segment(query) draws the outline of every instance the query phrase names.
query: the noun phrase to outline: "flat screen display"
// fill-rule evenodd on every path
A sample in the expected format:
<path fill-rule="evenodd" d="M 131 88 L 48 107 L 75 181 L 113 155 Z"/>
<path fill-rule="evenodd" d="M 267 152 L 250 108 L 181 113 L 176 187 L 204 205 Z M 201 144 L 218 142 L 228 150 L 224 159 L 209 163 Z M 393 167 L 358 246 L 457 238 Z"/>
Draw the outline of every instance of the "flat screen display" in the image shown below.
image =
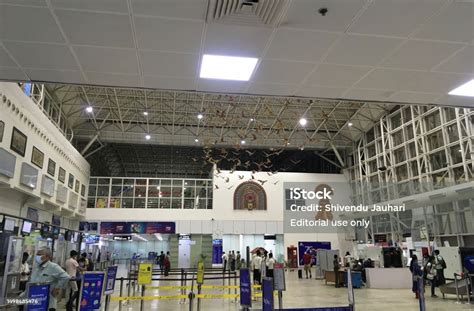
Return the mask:
<path fill-rule="evenodd" d="M 43 238 L 47 238 L 49 237 L 49 233 L 50 229 L 48 225 L 43 225 L 41 228 L 41 235 Z"/>
<path fill-rule="evenodd" d="M 4 218 L 3 223 L 3 231 L 6 232 L 13 232 L 15 228 L 15 221 L 14 219 Z"/>
<path fill-rule="evenodd" d="M 60 232 L 60 228 L 58 227 L 53 227 L 52 232 L 52 233 L 54 237 L 58 237 Z"/>
<path fill-rule="evenodd" d="M 29 234 L 31 231 L 32 227 L 32 223 L 29 221 L 25 221 L 27 220 L 23 221 L 23 224 L 21 232 L 27 234 Z"/>
<path fill-rule="evenodd" d="M 99 235 L 88 234 L 84 234 L 84 240 L 86 244 L 92 244 L 99 243 L 100 237 Z"/>

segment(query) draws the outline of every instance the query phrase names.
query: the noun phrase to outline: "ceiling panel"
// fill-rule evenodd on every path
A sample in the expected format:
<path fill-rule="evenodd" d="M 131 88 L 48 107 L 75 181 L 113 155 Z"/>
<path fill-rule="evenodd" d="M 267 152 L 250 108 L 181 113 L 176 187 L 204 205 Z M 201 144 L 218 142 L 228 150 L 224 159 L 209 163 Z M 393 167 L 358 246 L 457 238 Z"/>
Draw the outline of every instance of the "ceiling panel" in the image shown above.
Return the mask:
<path fill-rule="evenodd" d="M 63 10 L 55 10 L 58 18 L 69 40 L 72 44 L 105 46 L 130 48 L 134 47 L 130 19 L 128 15 L 124 15 L 86 12 Z"/>
<path fill-rule="evenodd" d="M 3 42 L 6 48 L 15 58 L 22 67 L 29 68 L 53 69 L 74 70 L 79 70 L 76 62 L 69 48 L 64 45 L 31 43 L 21 42 Z"/>
<path fill-rule="evenodd" d="M 253 81 L 262 82 L 278 83 L 289 84 L 296 84 L 300 83 L 307 74 L 314 68 L 315 64 L 302 62 L 295 62 L 276 60 L 263 60 L 258 67 L 254 76 Z"/>
<path fill-rule="evenodd" d="M 348 27 L 358 12 L 363 8 L 366 1 L 364 0 L 340 0 L 336 1 L 326 0 L 301 0 L 297 1 L 292 1 L 286 17 L 283 22 L 282 26 L 297 28 L 333 31 L 342 32 Z M 326 16 L 322 16 L 317 12 L 321 8 L 327 8 L 328 12 Z"/>
<path fill-rule="evenodd" d="M 46 81 L 52 81 L 50 82 L 59 81 L 64 81 L 67 83 L 86 83 L 80 71 L 53 70 L 33 69 L 26 69 L 25 71 L 31 80 Z"/>
<path fill-rule="evenodd" d="M 434 69 L 437 71 L 449 72 L 458 73 L 474 73 L 474 46 L 467 46 L 463 49 Z"/>
<path fill-rule="evenodd" d="M 22 70 L 18 68 L 10 68 L 0 67 L 0 79 L 5 80 L 10 80 L 14 81 L 16 80 L 21 81 L 28 80 L 28 77 L 24 74 Z"/>
<path fill-rule="evenodd" d="M 472 79 L 472 76 L 459 74 L 439 73 L 434 72 L 430 73 L 424 72 L 419 73 L 419 78 L 414 79 L 414 83 L 413 83 L 406 88 L 406 90 L 416 92 L 441 93 L 445 94 L 457 87 L 467 82 Z"/>
<path fill-rule="evenodd" d="M 300 96 L 311 97 L 332 98 L 341 98 L 342 94 L 347 90 L 344 88 L 324 87 L 307 85 L 302 87 L 296 91 L 296 95 Z"/>
<path fill-rule="evenodd" d="M 474 34 L 473 30 L 474 24 L 474 3 L 466 1 L 456 1 L 440 14 L 426 23 L 415 36 L 417 38 L 430 39 L 448 41 L 467 42 L 471 43 L 474 38 Z"/>
<path fill-rule="evenodd" d="M 55 43 L 65 42 L 50 12 L 47 8 L 25 7 L 19 6 L 1 5 L 0 8 L 1 13 L 0 26 L 0 39 L 19 40 L 25 41 L 48 42 L 57 42 Z"/>
<path fill-rule="evenodd" d="M 425 93 L 420 93 L 401 91 L 402 92 L 397 92 L 392 95 L 389 99 L 390 101 L 399 102 L 421 103 L 432 103 L 441 95 L 437 94 Z"/>
<path fill-rule="evenodd" d="M 37 6 L 41 6 L 46 7 L 47 5 L 45 0 L 0 0 L 0 4 L 9 4 L 22 5 Z"/>
<path fill-rule="evenodd" d="M 123 73 L 138 74 L 138 69 L 137 54 L 135 49 L 125 49 L 109 48 L 97 47 L 75 46 L 74 50 L 84 71 L 95 71 L 111 73 Z"/>
<path fill-rule="evenodd" d="M 112 85 L 123 86 L 132 85 L 136 87 L 141 86 L 140 79 L 138 75 L 113 74 L 102 73 L 98 72 L 85 72 L 88 79 L 89 83 L 100 85 Z"/>
<path fill-rule="evenodd" d="M 175 20 L 151 17 L 134 17 L 138 44 L 139 49 L 147 49 L 167 51 L 185 52 L 190 53 L 196 53 L 200 50 L 201 36 L 204 25 L 204 21 L 180 20 Z"/>
<path fill-rule="evenodd" d="M 315 85 L 335 87 L 346 86 L 348 87 L 352 85 L 370 71 L 370 67 L 363 67 L 347 66 L 328 64 L 321 64 L 317 67 L 316 71 L 311 74 L 306 83 L 310 85 Z"/>
<path fill-rule="evenodd" d="M 209 25 L 208 24 L 203 48 L 203 52 L 207 54 L 212 54 L 232 56 L 251 57 L 258 57 L 263 51 L 272 31 L 270 28 L 261 27 L 261 28 L 214 23 Z"/>
<path fill-rule="evenodd" d="M 272 58 L 313 62 L 321 60 L 321 58 L 327 51 L 333 42 L 337 39 L 338 35 L 334 33 L 312 31 L 292 29 L 278 29 L 265 55 L 265 58 Z"/>
<path fill-rule="evenodd" d="M 418 27 L 429 17 L 435 12 L 439 10 L 446 0 L 419 0 L 415 1 L 385 0 L 379 0 L 371 3 L 370 5 L 350 28 L 349 32 L 364 34 L 395 36 L 405 37 L 412 33 Z"/>
<path fill-rule="evenodd" d="M 360 88 L 388 89 L 397 91 L 402 90 L 407 90 L 410 86 L 419 76 L 420 72 L 415 71 L 411 71 L 391 69 L 376 69 L 369 74 L 363 79 L 356 84 L 355 87 Z"/>
<path fill-rule="evenodd" d="M 133 0 L 132 2 L 133 14 L 156 16 L 178 18 L 204 20 L 206 13 L 207 0 L 191 0 L 193 1 L 185 0 Z"/>
<path fill-rule="evenodd" d="M 350 89 L 348 92 L 343 95 L 343 97 L 348 99 L 363 100 L 385 101 L 387 101 L 390 96 L 395 92 L 388 90 L 383 90 L 361 89 Z"/>
<path fill-rule="evenodd" d="M 383 62 L 382 66 L 386 67 L 408 69 L 428 70 L 435 66 L 464 46 L 460 44 L 456 44 L 436 42 L 412 40 L 409 40 L 400 47 L 396 52 Z"/>
<path fill-rule="evenodd" d="M 197 85 L 197 91 L 220 92 L 227 92 L 232 93 L 243 92 L 247 86 L 247 82 L 231 81 L 218 80 L 208 79 L 199 79 Z"/>
<path fill-rule="evenodd" d="M 17 67 L 16 63 L 13 60 L 7 53 L 5 49 L 1 46 L 0 47 L 0 67 Z"/>
<path fill-rule="evenodd" d="M 147 75 L 156 75 L 182 77 L 189 77 L 193 78 L 196 74 L 198 68 L 199 56 L 198 54 L 173 53 L 154 51 L 141 51 L 140 54 L 142 72 Z"/>
<path fill-rule="evenodd" d="M 248 90 L 248 93 L 255 94 L 265 94 L 284 95 L 288 96 L 293 94 L 297 87 L 297 85 L 295 84 L 286 84 L 264 83 L 251 83 L 251 84 Z"/>
<path fill-rule="evenodd" d="M 181 78 L 166 76 L 154 76 L 144 75 L 144 86 L 148 88 L 176 89 L 186 90 L 190 90 L 195 89 L 194 84 L 195 79 L 191 78 Z"/>
<path fill-rule="evenodd" d="M 51 3 L 54 8 L 74 9 L 83 10 L 100 11 L 105 12 L 128 13 L 127 0 L 51 0 Z"/>
<path fill-rule="evenodd" d="M 377 37 L 354 35 L 345 35 L 332 49 L 325 61 L 331 63 L 351 65 L 375 65 L 382 61 L 385 56 L 399 45 L 402 41 L 398 39 Z"/>

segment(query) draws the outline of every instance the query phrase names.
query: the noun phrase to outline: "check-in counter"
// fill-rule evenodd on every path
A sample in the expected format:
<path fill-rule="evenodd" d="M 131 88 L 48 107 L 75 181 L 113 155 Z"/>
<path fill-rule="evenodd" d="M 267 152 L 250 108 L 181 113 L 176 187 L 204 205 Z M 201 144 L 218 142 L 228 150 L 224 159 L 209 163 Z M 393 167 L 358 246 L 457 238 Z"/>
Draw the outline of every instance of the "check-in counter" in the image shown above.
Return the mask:
<path fill-rule="evenodd" d="M 366 284 L 368 288 L 385 289 L 408 289 L 412 288 L 412 274 L 408 268 L 365 268 L 367 282 Z"/>

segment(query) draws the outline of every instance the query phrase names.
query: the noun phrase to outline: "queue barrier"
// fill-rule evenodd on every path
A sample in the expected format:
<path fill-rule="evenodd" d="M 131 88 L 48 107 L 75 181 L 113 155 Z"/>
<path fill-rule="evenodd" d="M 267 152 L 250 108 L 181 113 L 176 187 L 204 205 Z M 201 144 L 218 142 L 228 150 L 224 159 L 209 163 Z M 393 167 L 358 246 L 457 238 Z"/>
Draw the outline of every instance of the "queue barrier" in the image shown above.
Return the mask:
<path fill-rule="evenodd" d="M 182 289 L 192 289 L 192 286 L 181 286 L 175 285 L 177 286 L 145 286 L 146 289 L 156 289 L 163 290 Z M 204 289 L 238 289 L 241 287 L 238 285 L 202 285 L 201 288 Z M 252 285 L 252 288 L 259 289 L 261 288 L 261 285 Z"/>
<path fill-rule="evenodd" d="M 181 299 L 185 299 L 189 297 L 188 295 L 162 295 L 160 296 L 127 296 L 123 297 L 117 296 L 112 296 L 110 301 L 127 301 L 148 300 L 166 300 Z M 195 294 L 193 298 L 208 299 L 235 299 L 240 297 L 240 294 Z M 252 298 L 261 298 L 263 294 L 259 293 L 252 294 Z M 276 297 L 277 292 L 273 293 Z"/>

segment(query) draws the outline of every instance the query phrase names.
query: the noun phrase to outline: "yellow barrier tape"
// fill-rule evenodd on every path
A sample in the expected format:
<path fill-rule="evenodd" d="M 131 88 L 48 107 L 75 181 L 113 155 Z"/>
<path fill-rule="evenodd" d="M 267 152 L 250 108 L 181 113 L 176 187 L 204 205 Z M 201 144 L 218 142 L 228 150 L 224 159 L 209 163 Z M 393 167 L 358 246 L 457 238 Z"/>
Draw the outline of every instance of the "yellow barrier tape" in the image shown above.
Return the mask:
<path fill-rule="evenodd" d="M 144 288 L 149 289 L 159 289 L 163 290 L 178 289 L 191 289 L 191 286 L 147 286 Z"/>
<path fill-rule="evenodd" d="M 208 299 L 232 298 L 237 298 L 241 296 L 238 294 L 197 294 L 195 298 Z"/>
<path fill-rule="evenodd" d="M 201 288 L 204 289 L 237 289 L 241 287 L 237 285 L 236 285 L 202 285 Z"/>
<path fill-rule="evenodd" d="M 252 285 L 252 288 L 261 288 L 261 285 Z"/>
<path fill-rule="evenodd" d="M 186 295 L 173 295 L 171 296 L 142 296 L 144 297 L 138 296 L 133 296 L 125 297 L 113 296 L 111 297 L 111 301 L 119 301 L 138 300 L 160 300 L 179 299 L 184 299 L 189 297 Z"/>

